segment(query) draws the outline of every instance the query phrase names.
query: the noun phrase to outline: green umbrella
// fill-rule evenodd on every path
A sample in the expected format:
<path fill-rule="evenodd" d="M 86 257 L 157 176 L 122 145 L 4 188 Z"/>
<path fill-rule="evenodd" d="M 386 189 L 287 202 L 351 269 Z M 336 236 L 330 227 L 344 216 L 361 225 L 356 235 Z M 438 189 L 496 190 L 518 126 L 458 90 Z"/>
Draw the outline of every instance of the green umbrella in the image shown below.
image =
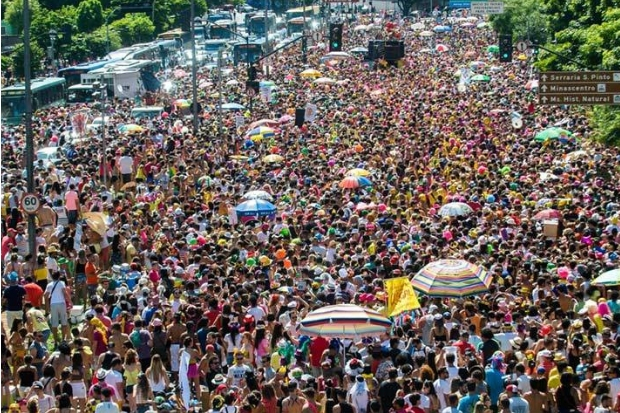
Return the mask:
<path fill-rule="evenodd" d="M 592 281 L 592 284 L 597 285 L 611 286 L 615 286 L 620 285 L 620 269 L 614 269 L 603 273 Z"/>
<path fill-rule="evenodd" d="M 474 76 L 469 79 L 474 82 L 488 82 L 491 80 L 491 76 L 479 74 Z"/>
<path fill-rule="evenodd" d="M 487 52 L 492 53 L 499 53 L 499 46 L 497 45 L 491 45 L 487 47 Z"/>
<path fill-rule="evenodd" d="M 557 139 L 563 136 L 572 136 L 572 132 L 568 131 L 568 130 L 557 127 L 552 127 L 544 130 L 536 134 L 534 139 L 539 142 L 544 142 L 550 139 Z"/>

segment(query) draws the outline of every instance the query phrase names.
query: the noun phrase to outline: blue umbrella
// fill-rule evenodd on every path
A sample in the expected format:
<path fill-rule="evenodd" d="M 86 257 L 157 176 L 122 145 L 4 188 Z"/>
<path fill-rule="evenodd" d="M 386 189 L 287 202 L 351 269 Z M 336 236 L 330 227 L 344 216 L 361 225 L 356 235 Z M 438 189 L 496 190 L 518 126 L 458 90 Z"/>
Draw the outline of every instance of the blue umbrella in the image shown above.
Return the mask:
<path fill-rule="evenodd" d="M 440 33 L 452 31 L 452 28 L 448 26 L 437 25 L 439 26 L 435 26 L 433 29 L 435 32 Z"/>
<path fill-rule="evenodd" d="M 235 208 L 237 215 L 241 217 L 256 216 L 268 216 L 274 214 L 276 211 L 276 206 L 269 202 L 261 199 L 254 199 L 246 201 L 240 204 Z"/>
<path fill-rule="evenodd" d="M 246 108 L 242 105 L 237 103 L 226 103 L 221 106 L 223 110 L 242 110 Z"/>

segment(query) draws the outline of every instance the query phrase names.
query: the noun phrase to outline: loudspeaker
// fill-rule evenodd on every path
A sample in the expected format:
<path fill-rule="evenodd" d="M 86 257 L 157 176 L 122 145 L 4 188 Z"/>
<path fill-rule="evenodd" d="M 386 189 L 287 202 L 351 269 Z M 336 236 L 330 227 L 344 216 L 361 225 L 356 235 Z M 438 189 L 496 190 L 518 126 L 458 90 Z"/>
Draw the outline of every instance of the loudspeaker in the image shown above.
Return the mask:
<path fill-rule="evenodd" d="M 385 41 L 381 40 L 370 40 L 368 44 L 368 56 L 369 60 L 376 60 L 384 57 L 385 53 Z"/>
<path fill-rule="evenodd" d="M 404 57 L 404 41 L 387 41 L 385 44 L 385 60 L 389 61 L 393 61 L 398 60 Z"/>
<path fill-rule="evenodd" d="M 305 121 L 305 109 L 301 108 L 297 108 L 295 112 L 295 126 L 300 127 L 302 127 Z"/>

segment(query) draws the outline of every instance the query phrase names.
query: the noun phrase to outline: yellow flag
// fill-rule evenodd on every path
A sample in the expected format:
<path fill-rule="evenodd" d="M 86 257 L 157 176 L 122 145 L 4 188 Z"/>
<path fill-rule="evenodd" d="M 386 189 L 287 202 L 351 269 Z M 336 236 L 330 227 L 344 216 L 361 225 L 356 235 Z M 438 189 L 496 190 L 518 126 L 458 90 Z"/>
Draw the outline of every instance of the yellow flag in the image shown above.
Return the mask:
<path fill-rule="evenodd" d="M 407 277 L 396 278 L 385 280 L 386 291 L 388 296 L 386 311 L 387 315 L 391 316 L 395 316 L 404 312 L 420 308 L 421 307 L 410 281 Z"/>

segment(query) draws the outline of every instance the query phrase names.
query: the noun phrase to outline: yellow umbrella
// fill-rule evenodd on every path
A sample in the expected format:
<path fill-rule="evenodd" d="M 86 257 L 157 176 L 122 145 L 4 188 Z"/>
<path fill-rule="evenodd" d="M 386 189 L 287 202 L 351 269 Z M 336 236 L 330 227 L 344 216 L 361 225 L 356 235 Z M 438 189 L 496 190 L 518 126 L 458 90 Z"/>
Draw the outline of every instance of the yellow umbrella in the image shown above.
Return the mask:
<path fill-rule="evenodd" d="M 523 61 L 527 60 L 527 56 L 526 55 L 522 53 L 517 56 L 517 59 Z"/>
<path fill-rule="evenodd" d="M 267 163 L 275 163 L 283 161 L 285 159 L 281 156 L 276 154 L 272 154 L 264 157 L 262 160 Z"/>
<path fill-rule="evenodd" d="M 346 175 L 349 176 L 361 176 L 366 177 L 371 175 L 371 172 L 365 169 L 359 168 L 355 168 L 346 172 Z"/>
<path fill-rule="evenodd" d="M 248 158 L 250 157 L 243 155 L 234 155 L 230 156 L 230 159 L 237 160 L 241 160 L 241 161 L 250 159 Z"/>
<path fill-rule="evenodd" d="M 314 69 L 307 69 L 300 73 L 300 76 L 306 78 L 318 78 L 322 76 L 322 75 L 318 70 Z"/>

